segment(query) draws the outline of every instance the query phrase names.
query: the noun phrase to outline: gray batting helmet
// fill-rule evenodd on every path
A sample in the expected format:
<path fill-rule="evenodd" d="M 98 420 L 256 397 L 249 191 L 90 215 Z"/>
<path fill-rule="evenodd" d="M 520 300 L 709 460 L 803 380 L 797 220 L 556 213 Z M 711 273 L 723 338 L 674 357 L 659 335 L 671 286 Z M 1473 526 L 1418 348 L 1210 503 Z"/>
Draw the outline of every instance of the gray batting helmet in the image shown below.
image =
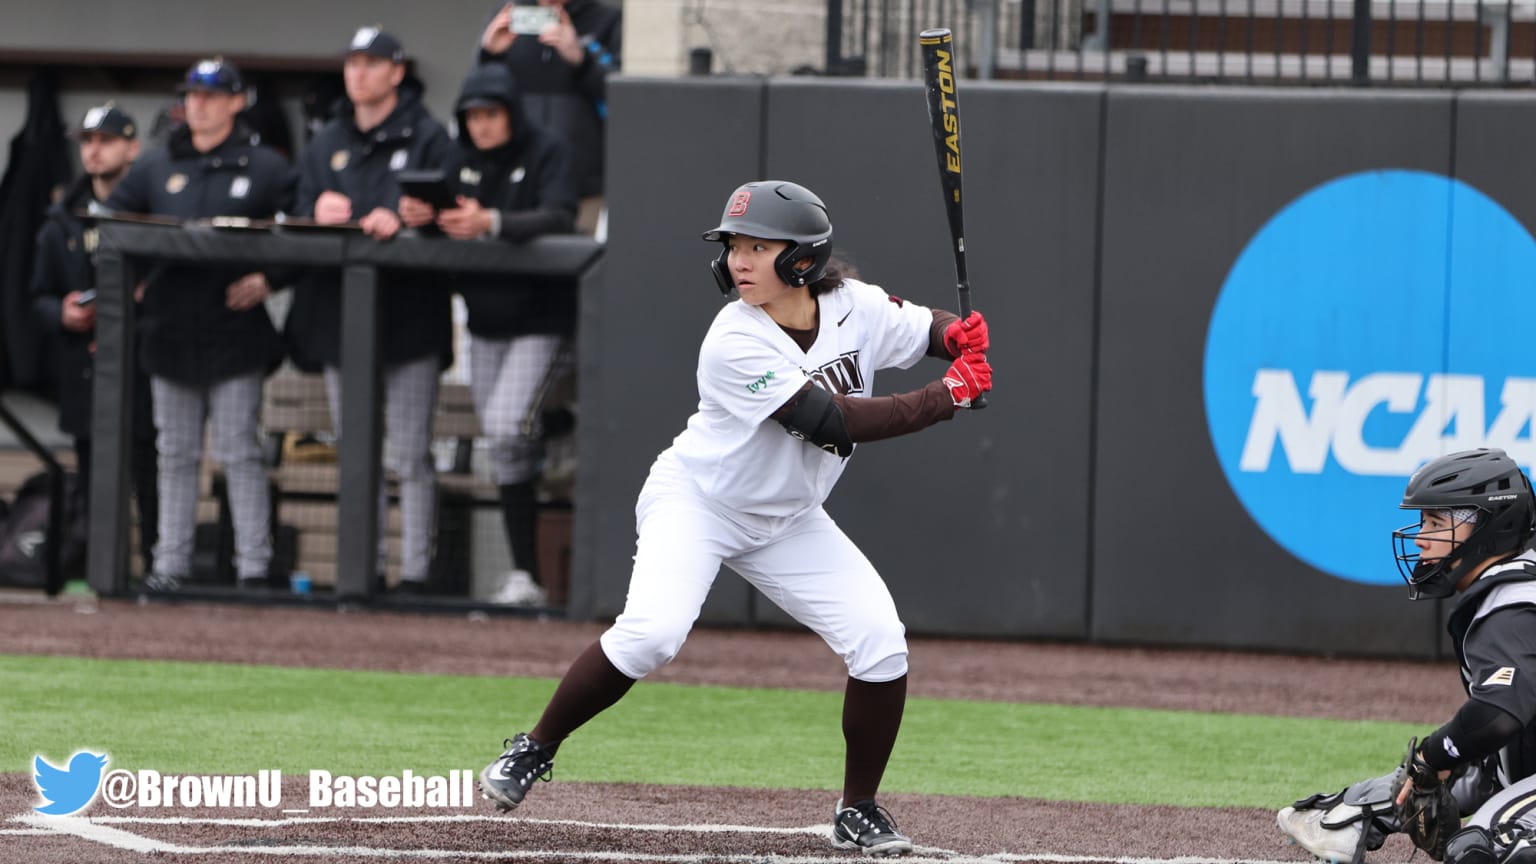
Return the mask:
<path fill-rule="evenodd" d="M 789 181 L 758 181 L 744 184 L 734 191 L 726 205 L 719 225 L 701 235 L 706 241 L 723 242 L 731 235 L 740 234 L 763 239 L 788 241 L 788 248 L 776 258 L 774 265 L 777 275 L 791 286 L 801 286 L 813 283 L 823 276 L 832 253 L 832 227 L 825 205 L 819 197 L 804 187 Z M 721 291 L 727 294 L 735 287 L 727 266 L 728 248 L 710 265 Z M 796 270 L 795 263 L 808 257 L 813 263 L 807 268 Z"/>

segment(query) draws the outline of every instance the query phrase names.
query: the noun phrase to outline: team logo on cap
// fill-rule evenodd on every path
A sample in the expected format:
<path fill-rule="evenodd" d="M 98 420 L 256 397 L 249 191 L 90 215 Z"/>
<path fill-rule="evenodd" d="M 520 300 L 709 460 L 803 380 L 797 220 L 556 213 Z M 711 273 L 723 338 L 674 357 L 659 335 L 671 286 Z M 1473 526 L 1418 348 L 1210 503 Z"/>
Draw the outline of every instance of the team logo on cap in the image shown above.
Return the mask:
<path fill-rule="evenodd" d="M 94 107 L 89 110 L 85 116 L 82 125 L 83 128 L 90 130 L 99 128 L 105 120 L 108 108 L 102 107 Z"/>
<path fill-rule="evenodd" d="M 732 217 L 738 217 L 744 215 L 747 211 L 751 196 L 751 192 L 747 190 L 741 190 L 736 193 L 727 212 L 727 216 Z"/>
<path fill-rule="evenodd" d="M 330 167 L 332 171 L 342 171 L 348 166 L 350 159 L 350 155 L 348 150 L 342 149 L 334 152 L 330 159 Z"/>
<path fill-rule="evenodd" d="M 351 50 L 364 50 L 370 46 L 380 33 L 379 29 L 375 27 L 362 27 L 355 34 L 351 44 Z"/>
<path fill-rule="evenodd" d="M 179 172 L 170 175 L 167 179 L 165 188 L 167 192 L 174 195 L 182 191 L 186 186 L 188 182 L 188 176 Z"/>

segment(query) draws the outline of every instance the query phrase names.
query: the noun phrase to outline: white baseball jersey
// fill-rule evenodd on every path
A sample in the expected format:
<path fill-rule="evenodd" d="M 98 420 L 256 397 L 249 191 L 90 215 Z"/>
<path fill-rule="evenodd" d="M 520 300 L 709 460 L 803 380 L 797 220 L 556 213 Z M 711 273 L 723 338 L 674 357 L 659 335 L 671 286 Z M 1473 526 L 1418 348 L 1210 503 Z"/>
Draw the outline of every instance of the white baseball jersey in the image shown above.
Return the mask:
<path fill-rule="evenodd" d="M 707 498 L 736 511 L 770 517 L 792 516 L 821 505 L 840 476 L 846 460 L 787 433 L 783 426 L 767 419 L 810 379 L 816 386 L 848 396 L 871 396 L 875 370 L 910 366 L 925 355 L 933 318 L 929 308 L 891 298 L 881 288 L 850 279 L 839 289 L 819 297 L 819 330 L 810 351 L 805 351 L 763 310 L 736 300 L 718 313 L 701 347 L 697 375 L 700 402 L 686 429 L 659 458 L 678 460 Z"/>

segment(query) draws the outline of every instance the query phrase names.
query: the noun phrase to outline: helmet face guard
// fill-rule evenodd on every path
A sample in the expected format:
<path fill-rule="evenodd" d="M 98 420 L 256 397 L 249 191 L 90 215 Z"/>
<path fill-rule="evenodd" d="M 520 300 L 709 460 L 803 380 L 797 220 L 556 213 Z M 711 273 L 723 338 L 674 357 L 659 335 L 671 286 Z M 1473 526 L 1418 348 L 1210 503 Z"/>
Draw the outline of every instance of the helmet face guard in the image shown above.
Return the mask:
<path fill-rule="evenodd" d="M 1472 520 L 1472 516 L 1450 517 L 1450 527 L 1431 529 L 1426 527 L 1421 513 L 1421 519 L 1393 531 L 1393 538 L 1397 567 L 1408 586 L 1410 600 L 1444 598 L 1452 595 L 1464 572 L 1464 564 L 1475 564 L 1482 560 L 1467 562 L 1468 556 L 1463 554 L 1463 547 L 1470 546 L 1479 529 L 1474 529 L 1473 535 L 1463 542 L 1452 539 L 1455 528 Z M 1431 538 L 1433 539 L 1449 543 L 1450 547 L 1444 556 L 1431 561 L 1424 561 L 1416 542 L 1419 537 Z M 1479 517 L 1486 517 L 1486 513 L 1477 510 Z"/>
<path fill-rule="evenodd" d="M 1409 587 L 1410 600 L 1449 597 L 1468 574 L 1491 559 L 1512 555 L 1527 547 L 1536 531 L 1536 502 L 1528 476 L 1502 449 L 1481 449 L 1448 454 L 1428 462 L 1412 475 L 1399 508 L 1422 511 L 1473 511 L 1477 525 L 1461 542 L 1452 542 L 1446 554 L 1432 561 L 1424 561 L 1415 540 L 1453 529 L 1473 519 L 1470 513 L 1451 514 L 1451 529 L 1424 529 L 1423 519 L 1393 532 L 1396 563 Z"/>
<path fill-rule="evenodd" d="M 788 285 L 798 287 L 814 283 L 824 275 L 832 253 L 832 228 L 824 203 L 805 187 L 786 181 L 761 181 L 745 184 L 734 191 L 726 206 L 718 226 L 702 234 L 706 241 L 726 243 L 730 236 L 739 235 L 786 242 L 789 246 L 775 259 L 774 270 L 777 276 Z M 711 272 L 723 294 L 729 294 L 734 287 L 728 264 L 729 249 L 725 248 L 711 264 Z M 804 258 L 812 261 L 808 267 L 796 267 Z"/>

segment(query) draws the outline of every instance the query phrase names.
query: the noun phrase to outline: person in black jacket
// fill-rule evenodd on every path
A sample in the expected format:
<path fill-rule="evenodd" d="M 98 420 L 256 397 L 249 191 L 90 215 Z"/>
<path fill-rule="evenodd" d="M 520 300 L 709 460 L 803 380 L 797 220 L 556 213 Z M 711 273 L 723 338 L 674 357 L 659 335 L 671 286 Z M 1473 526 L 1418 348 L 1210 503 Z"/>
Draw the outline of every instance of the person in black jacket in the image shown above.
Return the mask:
<path fill-rule="evenodd" d="M 141 360 L 150 375 L 159 459 L 160 539 L 155 551 L 155 571 L 144 583 L 150 590 L 174 590 L 190 574 L 205 420 L 212 422 L 214 458 L 225 466 L 235 541 L 235 567 L 241 588 L 264 587 L 272 554 L 269 491 L 258 438 L 263 378 L 280 364 L 284 350 L 264 304 L 273 286 L 268 274 L 241 266 L 168 266 L 145 286 Z M 246 103 L 243 81 L 234 65 L 217 57 L 194 64 L 183 83 L 186 123 L 173 131 L 166 146 L 139 160 L 105 203 L 110 211 L 159 215 L 191 220 L 218 216 L 271 218 L 291 205 L 295 177 L 283 157 L 257 143 L 235 119 Z"/>
<path fill-rule="evenodd" d="M 89 109 L 75 132 L 83 174 L 49 210 L 37 237 L 31 284 L 33 310 L 40 326 L 48 333 L 55 360 L 60 430 L 74 438 L 78 481 L 73 512 L 85 515 L 91 474 L 91 428 L 95 318 L 94 300 L 96 232 L 83 226 L 79 213 L 101 207 L 141 151 L 138 126 L 132 117 L 110 102 Z M 135 378 L 136 409 L 132 470 L 134 490 L 139 510 L 140 548 L 145 572 L 152 572 L 158 513 L 155 447 L 148 379 L 141 371 Z"/>
<path fill-rule="evenodd" d="M 580 229 L 592 234 L 604 189 L 604 130 L 606 114 L 606 78 L 620 68 L 621 12 L 594 0 L 537 0 L 537 5 L 558 10 L 558 21 L 535 35 L 514 33 L 514 3 L 506 2 L 494 13 L 480 36 L 478 62 L 501 62 L 509 68 L 518 84 L 519 98 L 527 118 L 558 135 L 568 143 L 581 202 Z"/>
<path fill-rule="evenodd" d="M 458 283 L 468 311 L 471 390 L 482 429 L 490 441 L 493 467 L 500 492 L 505 528 L 516 568 L 496 595 L 501 602 L 542 605 L 546 599 L 537 567 L 535 483 L 539 465 L 540 397 L 575 323 L 575 294 L 572 284 L 529 277 L 464 277 Z M 456 175 L 459 206 L 436 214 L 436 224 L 450 237 L 465 240 L 486 239 L 519 242 L 544 234 L 572 232 L 578 194 L 564 143 L 530 123 L 522 113 L 511 74 L 500 64 L 485 64 L 470 72 L 456 104 L 458 156 L 450 175 Z M 426 208 L 426 203 L 407 199 L 403 207 Z"/>
<path fill-rule="evenodd" d="M 304 152 L 295 213 L 326 225 L 355 221 L 370 236 L 383 242 L 402 229 L 397 171 L 442 168 L 451 155 L 452 140 L 411 91 L 400 89 L 405 77 L 405 54 L 398 39 L 376 27 L 362 27 L 350 43 L 343 70 L 348 103 L 311 141 Z M 400 480 L 402 546 L 399 590 L 405 593 L 421 592 L 428 577 L 436 518 L 436 477 L 431 450 L 431 425 L 441 372 L 452 360 L 451 291 L 439 277 L 423 273 L 385 272 L 380 274 L 386 437 L 385 464 Z M 344 436 L 340 423 L 340 342 L 341 300 L 337 273 L 325 273 L 303 283 L 288 320 L 288 341 L 300 368 L 324 368 L 335 430 Z M 386 547 L 380 531 L 381 570 Z"/>

